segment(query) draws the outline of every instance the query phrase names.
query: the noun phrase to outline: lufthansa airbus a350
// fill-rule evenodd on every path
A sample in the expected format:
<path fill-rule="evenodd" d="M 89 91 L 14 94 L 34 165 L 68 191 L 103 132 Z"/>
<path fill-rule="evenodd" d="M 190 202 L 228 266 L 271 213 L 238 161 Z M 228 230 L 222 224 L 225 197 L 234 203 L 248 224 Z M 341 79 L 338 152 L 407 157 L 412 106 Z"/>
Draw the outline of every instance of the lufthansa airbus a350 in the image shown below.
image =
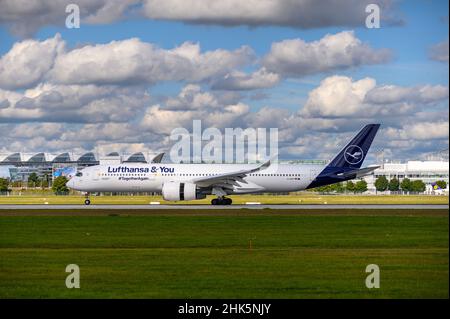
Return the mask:
<path fill-rule="evenodd" d="M 98 165 L 83 169 L 67 182 L 67 187 L 87 193 L 85 204 L 90 205 L 89 193 L 96 192 L 161 192 L 166 201 L 180 201 L 202 199 L 211 194 L 218 196 L 210 202 L 214 205 L 228 205 L 233 202 L 226 195 L 237 194 L 289 192 L 298 191 L 340 182 L 364 176 L 372 173 L 378 166 L 361 167 L 380 125 L 381 124 L 370 124 L 362 128 L 358 133 L 327 165 L 293 164 L 273 164 L 269 161 L 263 164 L 142 164 Z"/>

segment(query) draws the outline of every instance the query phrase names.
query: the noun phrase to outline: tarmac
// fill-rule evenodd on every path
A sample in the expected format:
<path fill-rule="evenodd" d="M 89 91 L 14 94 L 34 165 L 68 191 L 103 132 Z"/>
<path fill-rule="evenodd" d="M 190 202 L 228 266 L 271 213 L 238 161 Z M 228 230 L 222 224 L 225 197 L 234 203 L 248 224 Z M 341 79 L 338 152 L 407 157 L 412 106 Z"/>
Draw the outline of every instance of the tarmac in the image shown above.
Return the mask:
<path fill-rule="evenodd" d="M 98 209 L 117 210 L 147 210 L 151 209 L 160 210 L 169 209 L 192 210 L 218 209 L 222 210 L 245 209 L 271 209 L 275 210 L 280 209 L 294 209 L 298 210 L 325 209 L 335 210 L 342 209 L 449 209 L 449 205 L 378 205 L 374 204 L 368 205 L 361 204 L 357 205 L 346 205 L 348 204 L 336 205 L 317 204 L 309 205 L 266 205 L 258 204 L 236 205 L 182 205 L 178 204 L 172 205 L 35 205 L 29 204 L 31 205 L 0 205 L 0 210 L 69 210 L 94 210 Z"/>

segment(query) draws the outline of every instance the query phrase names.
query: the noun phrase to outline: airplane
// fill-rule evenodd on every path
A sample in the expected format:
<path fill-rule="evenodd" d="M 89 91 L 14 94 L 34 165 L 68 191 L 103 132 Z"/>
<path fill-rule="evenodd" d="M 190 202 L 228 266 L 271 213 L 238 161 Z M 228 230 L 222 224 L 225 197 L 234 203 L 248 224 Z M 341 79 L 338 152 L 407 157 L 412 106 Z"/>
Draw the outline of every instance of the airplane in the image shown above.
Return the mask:
<path fill-rule="evenodd" d="M 262 164 L 176 164 L 154 163 L 123 163 L 119 165 L 98 165 L 85 168 L 80 171 L 67 182 L 67 186 L 72 189 L 84 192 L 86 196 L 85 204 L 90 205 L 89 194 L 93 192 L 161 192 L 165 201 L 182 201 L 202 199 L 211 194 L 218 197 L 211 200 L 211 205 L 230 205 L 233 201 L 227 195 L 236 194 L 294 192 L 345 181 L 371 174 L 378 166 L 361 167 L 380 125 L 381 124 L 368 124 L 362 128 L 350 142 L 327 164 L 273 164 L 270 160 Z"/>

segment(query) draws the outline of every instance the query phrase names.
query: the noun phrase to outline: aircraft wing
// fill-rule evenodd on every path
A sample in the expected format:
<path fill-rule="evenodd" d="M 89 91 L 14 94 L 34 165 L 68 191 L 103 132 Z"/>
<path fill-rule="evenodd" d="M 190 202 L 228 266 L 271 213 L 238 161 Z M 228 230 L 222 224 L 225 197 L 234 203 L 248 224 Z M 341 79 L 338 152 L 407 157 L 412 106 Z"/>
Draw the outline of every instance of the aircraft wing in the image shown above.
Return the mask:
<path fill-rule="evenodd" d="M 192 182 L 196 184 L 201 187 L 208 187 L 212 186 L 226 188 L 231 188 L 235 185 L 237 185 L 236 182 L 244 182 L 243 178 L 248 174 L 267 168 L 271 164 L 270 160 L 255 168 L 246 170 L 242 170 L 233 172 L 211 176 L 204 177 L 200 177 L 192 180 Z"/>

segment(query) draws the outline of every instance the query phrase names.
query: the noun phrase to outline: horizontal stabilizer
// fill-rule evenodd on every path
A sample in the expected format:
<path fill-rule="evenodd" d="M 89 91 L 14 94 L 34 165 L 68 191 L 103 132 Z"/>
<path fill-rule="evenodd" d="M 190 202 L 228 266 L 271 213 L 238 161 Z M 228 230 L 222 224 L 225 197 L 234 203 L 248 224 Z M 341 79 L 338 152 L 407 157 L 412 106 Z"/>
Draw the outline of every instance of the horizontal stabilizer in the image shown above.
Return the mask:
<path fill-rule="evenodd" d="M 337 176 L 346 178 L 346 179 L 350 177 L 350 178 L 357 178 L 365 176 L 370 174 L 374 171 L 380 167 L 381 166 L 371 166 L 369 167 L 368 167 L 360 169 L 356 169 L 352 170 L 337 174 Z"/>

